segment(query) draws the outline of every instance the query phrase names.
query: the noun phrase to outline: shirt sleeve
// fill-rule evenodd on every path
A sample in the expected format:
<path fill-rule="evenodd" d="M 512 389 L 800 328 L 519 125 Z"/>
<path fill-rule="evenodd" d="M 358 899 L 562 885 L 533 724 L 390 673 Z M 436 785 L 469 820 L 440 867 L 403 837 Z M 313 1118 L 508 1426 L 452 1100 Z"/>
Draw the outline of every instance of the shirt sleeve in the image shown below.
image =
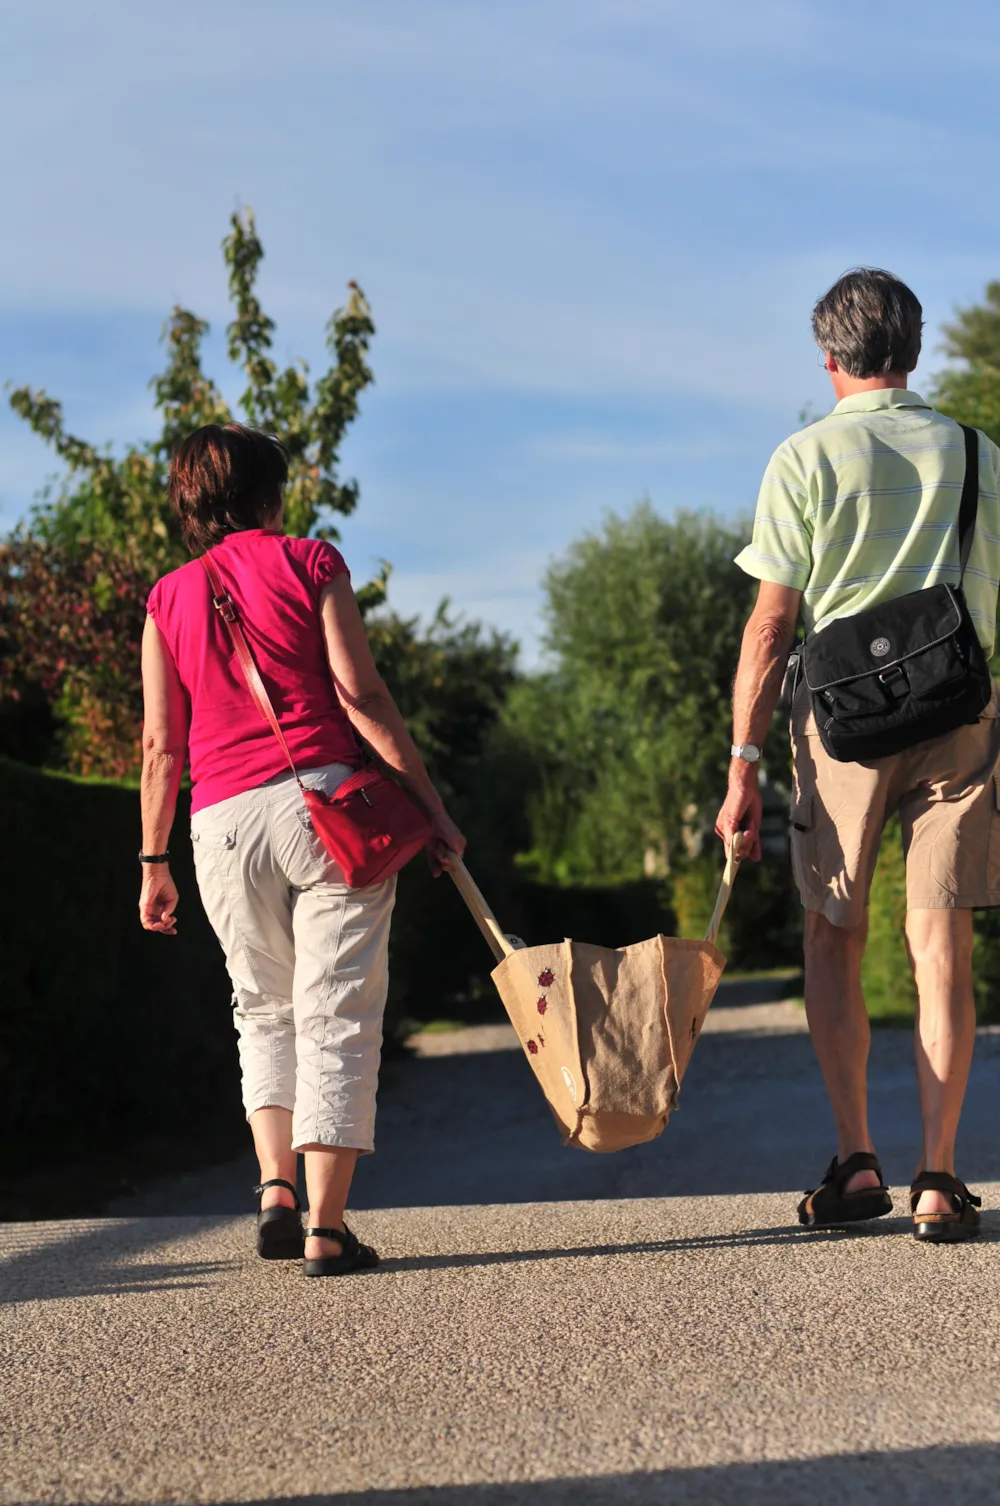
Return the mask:
<path fill-rule="evenodd" d="M 160 590 L 161 582 L 157 581 L 152 588 L 148 596 L 146 603 L 146 613 L 156 622 L 160 605 Z"/>
<path fill-rule="evenodd" d="M 341 575 L 347 575 L 350 579 L 350 572 L 346 563 L 339 551 L 326 541 L 317 541 L 312 563 L 312 575 L 317 586 L 322 587 Z"/>
<path fill-rule="evenodd" d="M 766 469 L 758 497 L 751 543 L 736 556 L 736 564 L 748 574 L 760 580 L 804 590 L 812 572 L 812 530 L 808 506 L 808 493 L 800 461 L 793 448 L 786 442 L 775 451 Z"/>

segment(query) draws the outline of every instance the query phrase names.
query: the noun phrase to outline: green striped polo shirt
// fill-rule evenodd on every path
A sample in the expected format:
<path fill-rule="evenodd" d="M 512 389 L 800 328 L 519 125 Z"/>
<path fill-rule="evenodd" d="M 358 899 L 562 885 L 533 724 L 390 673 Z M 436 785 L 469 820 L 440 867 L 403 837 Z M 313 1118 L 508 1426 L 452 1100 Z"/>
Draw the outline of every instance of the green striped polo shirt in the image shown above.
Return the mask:
<path fill-rule="evenodd" d="M 964 436 L 958 424 L 935 411 L 914 391 L 884 388 L 860 393 L 841 400 L 830 414 L 784 441 L 770 459 L 759 494 L 751 543 L 737 556 L 736 563 L 752 577 L 802 590 L 806 633 L 882 602 L 937 583 L 958 584 L 959 573 L 957 517 L 965 470 Z M 1000 568 L 1000 449 L 982 433 L 979 438 L 979 502 L 975 537 L 964 581 L 969 610 L 985 650 L 993 654 Z"/>

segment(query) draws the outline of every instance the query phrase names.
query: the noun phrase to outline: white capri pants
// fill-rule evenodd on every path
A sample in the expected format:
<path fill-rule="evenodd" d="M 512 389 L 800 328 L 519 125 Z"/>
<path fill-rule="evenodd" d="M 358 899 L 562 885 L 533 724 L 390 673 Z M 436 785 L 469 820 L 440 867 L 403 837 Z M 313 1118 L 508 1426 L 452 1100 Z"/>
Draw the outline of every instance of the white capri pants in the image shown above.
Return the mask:
<path fill-rule="evenodd" d="M 234 991 L 233 998 L 246 1114 L 273 1105 L 293 1111 L 293 1147 L 312 1144 L 351 1147 L 368 1154 L 373 1148 L 376 1092 L 388 982 L 388 940 L 396 877 L 362 889 L 349 888 L 314 832 L 294 777 L 289 771 L 254 789 L 202 809 L 192 817 L 191 830 L 197 880 L 205 910 L 223 948 Z M 335 764 L 300 773 L 304 785 L 331 793 L 352 770 Z"/>

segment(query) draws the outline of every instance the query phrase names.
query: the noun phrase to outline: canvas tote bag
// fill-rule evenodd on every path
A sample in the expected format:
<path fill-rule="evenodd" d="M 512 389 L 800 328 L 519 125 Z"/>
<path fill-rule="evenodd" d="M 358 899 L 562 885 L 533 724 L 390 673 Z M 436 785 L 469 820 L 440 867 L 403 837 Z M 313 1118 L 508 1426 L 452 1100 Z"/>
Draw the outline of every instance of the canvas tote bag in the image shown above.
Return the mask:
<path fill-rule="evenodd" d="M 739 863 L 738 841 L 729 853 L 715 911 L 703 941 L 658 936 L 617 950 L 568 940 L 529 948 L 504 934 L 465 867 L 458 863 L 451 875 L 500 962 L 491 974 L 518 1038 L 567 1144 L 595 1152 L 612 1152 L 654 1139 L 662 1133 L 676 1104 L 680 1085 L 726 962 L 715 943 Z"/>

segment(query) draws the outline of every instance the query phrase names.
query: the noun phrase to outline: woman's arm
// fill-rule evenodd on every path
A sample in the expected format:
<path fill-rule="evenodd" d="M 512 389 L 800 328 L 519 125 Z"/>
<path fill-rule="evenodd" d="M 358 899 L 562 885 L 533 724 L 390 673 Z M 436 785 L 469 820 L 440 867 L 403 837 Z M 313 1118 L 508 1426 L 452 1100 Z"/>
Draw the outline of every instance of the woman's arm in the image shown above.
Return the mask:
<path fill-rule="evenodd" d="M 142 642 L 142 668 L 144 719 L 142 739 L 143 757 L 141 782 L 142 852 L 156 854 L 166 851 L 175 813 L 177 795 L 187 754 L 188 715 L 187 702 L 174 661 L 153 619 L 147 615 Z M 139 909 L 143 928 L 163 934 L 175 934 L 175 911 L 178 895 L 167 864 L 144 864 Z"/>
<path fill-rule="evenodd" d="M 339 700 L 353 726 L 428 814 L 435 831 L 429 851 L 434 871 L 448 867 L 447 853 L 463 854 L 466 844 L 463 835 L 448 816 L 402 717 L 376 667 L 358 606 L 348 576 L 342 574 L 323 588 L 320 607 L 329 664 Z"/>

